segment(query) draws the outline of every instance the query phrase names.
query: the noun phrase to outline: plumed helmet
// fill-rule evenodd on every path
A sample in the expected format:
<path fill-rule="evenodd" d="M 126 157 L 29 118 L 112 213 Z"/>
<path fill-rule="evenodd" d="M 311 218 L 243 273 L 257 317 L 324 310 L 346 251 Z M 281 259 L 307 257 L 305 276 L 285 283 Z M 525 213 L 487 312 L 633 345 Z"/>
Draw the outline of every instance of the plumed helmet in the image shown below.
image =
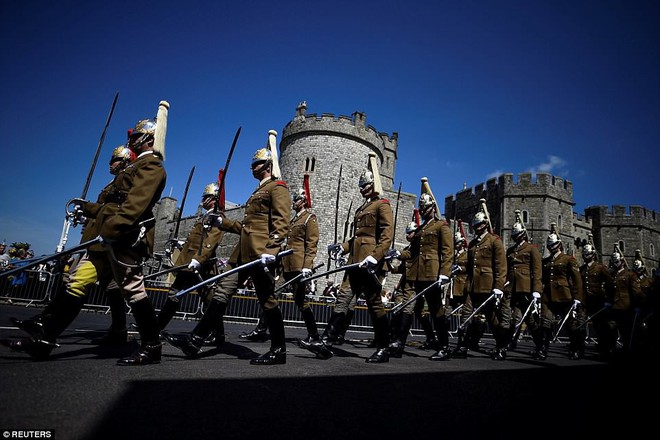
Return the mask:
<path fill-rule="evenodd" d="M 561 240 L 558 234 L 551 232 L 548 236 L 546 242 L 546 246 L 549 250 L 553 250 L 560 246 L 561 244 Z"/>
<path fill-rule="evenodd" d="M 152 119 L 144 119 L 137 122 L 134 128 L 132 129 L 131 136 L 144 135 L 154 135 L 156 128 L 156 121 Z"/>
<path fill-rule="evenodd" d="M 485 213 L 481 211 L 478 211 L 474 216 L 471 224 L 473 228 L 474 228 L 480 225 L 487 223 L 488 219 Z"/>
<path fill-rule="evenodd" d="M 257 150 L 253 156 L 251 165 L 254 167 L 255 165 L 266 162 L 272 162 L 272 155 L 271 151 L 267 148 L 261 148 Z"/>
<path fill-rule="evenodd" d="M 641 271 L 645 269 L 644 264 L 641 260 L 637 260 L 637 259 L 633 261 L 633 269 L 638 272 Z"/>
<path fill-rule="evenodd" d="M 219 189 L 219 185 L 215 182 L 214 182 L 207 184 L 204 189 L 202 197 L 212 196 L 213 197 L 217 197 Z"/>
<path fill-rule="evenodd" d="M 589 258 L 593 257 L 596 253 L 595 248 L 592 244 L 587 244 L 583 247 L 582 252 L 583 259 L 584 258 Z"/>
<path fill-rule="evenodd" d="M 435 206 L 435 201 L 431 194 L 425 193 L 424 193 L 420 195 L 419 202 L 419 209 L 423 212 L 432 207 Z"/>
<path fill-rule="evenodd" d="M 299 189 L 293 193 L 292 200 L 295 203 L 300 201 L 306 199 L 305 189 Z"/>
<path fill-rule="evenodd" d="M 373 184 L 374 180 L 373 174 L 370 170 L 366 170 L 360 175 L 358 185 L 360 188 L 364 188 L 366 186 L 370 184 Z"/>
<path fill-rule="evenodd" d="M 118 160 L 121 160 L 127 162 L 134 161 L 135 155 L 129 148 L 124 145 L 120 145 L 113 150 L 110 160 L 110 164 Z"/>
<path fill-rule="evenodd" d="M 462 243 L 466 240 L 460 232 L 456 232 L 454 235 L 454 242 L 455 244 Z"/>
<path fill-rule="evenodd" d="M 412 221 L 406 226 L 405 233 L 408 234 L 409 234 L 416 231 L 418 227 L 417 223 L 413 221 Z"/>
<path fill-rule="evenodd" d="M 523 224 L 519 222 L 515 222 L 512 227 L 511 232 L 511 236 L 514 240 L 515 239 L 520 237 L 527 232 Z"/>
<path fill-rule="evenodd" d="M 616 251 L 612 254 L 611 260 L 613 264 L 618 265 L 623 262 L 623 257 L 621 253 Z"/>

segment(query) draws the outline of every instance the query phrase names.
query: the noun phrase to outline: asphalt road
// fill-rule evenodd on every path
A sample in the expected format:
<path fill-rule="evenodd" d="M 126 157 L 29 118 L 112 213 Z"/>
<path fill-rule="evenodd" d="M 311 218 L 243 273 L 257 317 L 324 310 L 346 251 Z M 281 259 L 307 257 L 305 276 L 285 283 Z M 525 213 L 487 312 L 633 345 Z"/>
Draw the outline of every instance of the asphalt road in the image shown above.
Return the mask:
<path fill-rule="evenodd" d="M 0 431 L 53 429 L 55 439 L 207 439 L 357 439 L 394 438 L 407 436 L 463 439 L 531 437 L 535 439 L 611 438 L 618 432 L 638 433 L 653 426 L 655 406 L 642 403 L 642 399 L 657 397 L 658 379 L 650 360 L 625 360 L 607 364 L 596 359 L 590 345 L 585 360 L 569 361 L 564 343 L 553 343 L 547 361 L 534 361 L 526 352 L 533 347 L 525 340 L 503 361 L 492 361 L 485 353 L 475 352 L 468 359 L 433 362 L 426 358 L 433 353 L 419 349 L 420 337 L 412 337 L 404 357 L 384 364 L 367 364 L 364 360 L 374 352 L 368 345 L 371 334 L 348 332 L 349 342 L 335 349 L 335 357 L 324 361 L 296 345 L 296 338 L 307 336 L 303 328 L 287 328 L 288 349 L 286 365 L 252 366 L 248 360 L 268 350 L 269 344 L 240 341 L 239 334 L 251 330 L 252 325 L 227 323 L 227 341 L 221 349 L 209 347 L 199 359 L 186 360 L 178 349 L 165 344 L 161 364 L 138 367 L 119 367 L 115 361 L 138 347 L 135 341 L 124 347 L 111 349 L 94 346 L 89 339 L 100 336 L 109 324 L 109 315 L 83 311 L 59 341 L 61 345 L 46 362 L 33 362 L 25 355 L 0 346 Z M 12 340 L 24 335 L 9 322 L 9 317 L 26 318 L 40 311 L 34 307 L 0 305 L 0 340 Z M 173 333 L 191 331 L 195 322 L 174 320 L 168 329 Z M 486 350 L 493 342 L 484 340 Z"/>

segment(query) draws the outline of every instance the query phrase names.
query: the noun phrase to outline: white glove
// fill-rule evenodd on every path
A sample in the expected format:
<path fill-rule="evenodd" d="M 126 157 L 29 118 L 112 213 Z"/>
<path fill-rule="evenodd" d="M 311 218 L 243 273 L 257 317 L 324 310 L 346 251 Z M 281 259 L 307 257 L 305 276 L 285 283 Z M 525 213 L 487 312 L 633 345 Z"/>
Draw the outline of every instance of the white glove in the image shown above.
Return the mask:
<path fill-rule="evenodd" d="M 378 262 L 373 256 L 369 255 L 361 262 L 360 261 L 359 267 L 371 267 L 375 266 L 379 263 Z"/>
<path fill-rule="evenodd" d="M 276 258 L 274 255 L 263 253 L 265 254 L 261 254 L 260 258 L 263 265 L 267 265 L 272 263 L 275 262 Z"/>
<path fill-rule="evenodd" d="M 342 249 L 342 248 L 341 244 L 337 243 L 335 243 L 328 246 L 328 253 L 331 255 L 335 253 L 339 253 Z"/>
<path fill-rule="evenodd" d="M 312 270 L 308 268 L 303 268 L 302 271 L 302 277 L 305 278 L 310 277 L 312 274 Z"/>
<path fill-rule="evenodd" d="M 541 296 L 539 292 L 533 292 L 532 295 L 533 298 L 539 300 Z"/>
<path fill-rule="evenodd" d="M 448 277 L 444 275 L 439 275 L 438 280 L 441 285 L 445 284 L 449 282 L 449 277 Z"/>
<path fill-rule="evenodd" d="M 577 299 L 575 299 L 574 302 L 574 307 L 577 308 L 581 303 L 581 301 Z"/>
<path fill-rule="evenodd" d="M 499 299 L 503 296 L 503 291 L 499 289 L 493 289 L 492 292 L 498 300 Z"/>
<path fill-rule="evenodd" d="M 223 217 L 219 215 L 217 216 L 213 216 L 215 217 L 213 220 L 212 225 L 216 227 L 218 227 L 222 225 L 223 221 Z"/>
<path fill-rule="evenodd" d="M 197 270 L 200 266 L 200 262 L 195 259 L 192 259 L 188 266 L 188 269 L 195 270 Z"/>

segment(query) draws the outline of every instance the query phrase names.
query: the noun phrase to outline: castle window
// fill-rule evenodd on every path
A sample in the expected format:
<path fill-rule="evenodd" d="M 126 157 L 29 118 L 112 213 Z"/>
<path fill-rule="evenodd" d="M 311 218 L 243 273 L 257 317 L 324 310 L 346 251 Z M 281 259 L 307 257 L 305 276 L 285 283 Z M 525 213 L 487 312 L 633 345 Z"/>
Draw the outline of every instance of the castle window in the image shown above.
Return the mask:
<path fill-rule="evenodd" d="M 619 250 L 622 252 L 620 253 L 625 253 L 625 244 L 623 240 L 619 240 L 618 244 L 619 246 Z"/>
<path fill-rule="evenodd" d="M 557 218 L 557 226 L 560 231 L 562 228 L 562 216 L 560 213 Z"/>
<path fill-rule="evenodd" d="M 315 168 L 315 158 L 306 158 L 305 161 L 305 172 L 313 172 Z"/>
<path fill-rule="evenodd" d="M 654 249 L 654 245 L 652 244 L 650 244 L 649 249 L 649 254 L 652 258 L 653 257 L 655 256 Z"/>
<path fill-rule="evenodd" d="M 522 213 L 522 217 L 523 223 L 527 224 L 529 219 L 528 212 L 527 210 L 523 210 Z"/>

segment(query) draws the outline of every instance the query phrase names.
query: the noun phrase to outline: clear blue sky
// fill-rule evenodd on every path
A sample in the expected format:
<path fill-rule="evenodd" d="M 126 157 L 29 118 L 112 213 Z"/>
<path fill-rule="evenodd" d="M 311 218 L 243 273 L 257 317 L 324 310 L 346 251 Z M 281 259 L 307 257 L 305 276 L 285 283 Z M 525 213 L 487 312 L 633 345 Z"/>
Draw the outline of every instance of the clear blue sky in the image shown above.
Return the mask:
<path fill-rule="evenodd" d="M 243 203 L 256 185 L 247 168 L 253 152 L 265 144 L 268 129 L 282 130 L 300 101 L 307 101 L 308 113 L 367 114 L 367 122 L 383 133 L 399 133 L 399 156 L 396 178 L 406 192 L 418 193 L 420 176 L 428 176 L 435 194 L 442 198 L 503 172 L 546 171 L 573 181 L 577 213 L 589 205 L 635 204 L 659 211 L 657 150 L 660 132 L 660 1 L 440 1 L 191 1 L 0 1 L 0 145 L 3 151 L 0 178 L 0 240 L 31 242 L 36 255 L 53 252 L 61 234 L 65 202 L 80 196 L 115 92 L 121 93 L 89 191 L 92 200 L 109 180 L 107 162 L 113 148 L 125 141 L 126 130 L 138 120 L 154 116 L 160 99 L 171 102 L 166 153 L 168 183 L 165 195 L 181 198 L 191 166 L 197 166 L 185 212 L 193 214 L 204 184 L 214 180 L 238 126 L 243 128 L 227 182 L 227 200 Z M 68 245 L 79 243 L 79 228 L 72 230 Z"/>

